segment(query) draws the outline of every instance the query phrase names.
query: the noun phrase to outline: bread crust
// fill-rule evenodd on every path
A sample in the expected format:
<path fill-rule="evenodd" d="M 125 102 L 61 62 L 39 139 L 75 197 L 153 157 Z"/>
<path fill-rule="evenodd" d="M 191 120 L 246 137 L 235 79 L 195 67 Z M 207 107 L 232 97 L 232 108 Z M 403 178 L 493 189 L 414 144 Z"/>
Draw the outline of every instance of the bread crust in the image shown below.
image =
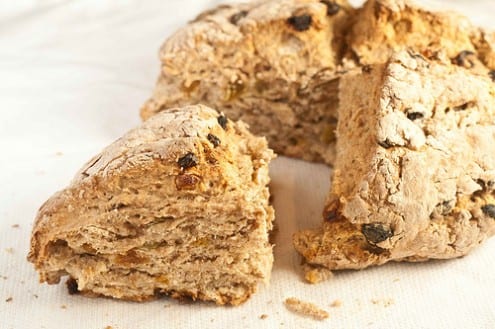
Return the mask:
<path fill-rule="evenodd" d="M 338 117 L 338 88 L 340 76 L 351 69 L 385 62 L 392 52 L 408 48 L 429 58 L 440 57 L 450 60 L 460 59 L 473 71 L 483 74 L 495 69 L 494 36 L 471 25 L 466 18 L 455 13 L 433 12 L 419 8 L 407 1 L 397 0 L 368 0 L 361 9 L 352 8 L 345 0 L 331 1 L 307 0 L 269 0 L 245 4 L 221 6 L 200 15 L 165 41 L 160 51 L 162 67 L 153 95 L 141 108 L 141 117 L 146 119 L 166 108 L 185 104 L 201 102 L 226 113 L 230 117 L 247 122 L 255 134 L 266 136 L 272 148 L 279 154 L 332 165 L 335 161 L 335 133 Z"/>
<path fill-rule="evenodd" d="M 332 186 L 325 209 L 323 227 L 317 230 L 309 230 L 296 233 L 294 239 L 295 248 L 311 263 L 334 269 L 359 269 L 392 261 L 420 261 L 430 259 L 447 259 L 465 255 L 495 233 L 495 214 L 489 210 L 495 209 L 495 155 L 492 144 L 495 139 L 495 85 L 488 76 L 473 73 L 466 69 L 450 63 L 428 60 L 415 53 L 403 51 L 394 55 L 386 65 L 373 65 L 368 73 L 349 74 L 341 79 L 341 102 L 337 149 L 338 155 L 332 181 Z"/>
<path fill-rule="evenodd" d="M 249 133 L 245 124 L 228 120 L 222 115 L 202 105 L 172 109 L 161 113 L 120 138 L 87 163 L 77 174 L 68 187 L 57 193 L 42 205 L 35 220 L 28 259 L 34 264 L 40 275 L 40 281 L 55 284 L 65 275 L 69 275 L 71 291 L 93 296 L 103 296 L 138 301 L 153 299 L 163 294 L 171 296 L 213 301 L 219 304 L 239 304 L 246 300 L 256 289 L 258 282 L 268 282 L 273 259 L 272 247 L 268 241 L 274 215 L 273 209 L 268 203 L 268 163 L 274 157 L 264 138 L 255 137 Z"/>

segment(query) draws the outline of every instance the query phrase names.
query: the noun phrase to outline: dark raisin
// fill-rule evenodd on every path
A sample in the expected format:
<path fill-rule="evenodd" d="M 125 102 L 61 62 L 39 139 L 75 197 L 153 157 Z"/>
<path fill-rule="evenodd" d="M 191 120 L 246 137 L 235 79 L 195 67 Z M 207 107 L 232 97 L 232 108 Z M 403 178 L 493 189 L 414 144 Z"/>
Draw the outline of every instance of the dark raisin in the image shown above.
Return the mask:
<path fill-rule="evenodd" d="M 490 70 L 488 74 L 488 75 L 494 83 L 495 81 L 495 70 Z"/>
<path fill-rule="evenodd" d="M 481 209 L 483 212 L 483 213 L 492 218 L 495 219 L 495 204 L 489 204 L 482 206 Z"/>
<path fill-rule="evenodd" d="M 362 233 L 365 237 L 368 242 L 372 244 L 376 244 L 386 240 L 393 236 L 393 232 L 389 227 L 384 224 L 380 223 L 372 223 L 368 224 L 363 224 L 361 230 Z"/>
<path fill-rule="evenodd" d="M 362 66 L 362 72 L 365 73 L 370 73 L 372 71 L 372 67 L 369 65 L 366 65 Z"/>
<path fill-rule="evenodd" d="M 378 144 L 384 148 L 386 148 L 387 149 L 392 147 L 394 145 L 387 139 L 386 139 L 382 141 L 378 141 Z"/>
<path fill-rule="evenodd" d="M 452 61 L 454 64 L 467 68 L 472 68 L 474 65 L 473 59 L 469 57 L 475 56 L 474 52 L 468 50 L 464 50 L 459 53 Z"/>
<path fill-rule="evenodd" d="M 332 210 L 325 213 L 325 220 L 328 221 L 332 221 L 337 218 L 338 213 L 337 212 L 336 210 Z"/>
<path fill-rule="evenodd" d="M 218 117 L 217 120 L 220 126 L 225 130 L 227 129 L 227 118 L 223 115 L 222 115 Z"/>
<path fill-rule="evenodd" d="M 445 200 L 447 201 L 443 201 L 440 205 L 441 213 L 442 215 L 446 215 L 450 213 L 455 205 L 454 200 Z"/>
<path fill-rule="evenodd" d="M 476 179 L 476 182 L 479 186 L 480 184 L 481 189 L 484 190 L 485 190 L 486 186 L 486 184 L 484 180 L 480 179 Z"/>
<path fill-rule="evenodd" d="M 463 111 L 467 109 L 468 107 L 472 107 L 474 104 L 472 102 L 469 102 L 462 104 L 458 106 L 456 106 L 452 108 L 455 111 Z"/>
<path fill-rule="evenodd" d="M 328 205 L 325 209 L 323 213 L 323 216 L 326 221 L 332 221 L 338 218 L 339 212 L 338 214 L 339 203 L 338 201 L 334 201 Z"/>
<path fill-rule="evenodd" d="M 406 114 L 408 119 L 413 121 L 418 119 L 422 119 L 424 117 L 423 113 L 417 112 L 410 112 Z"/>
<path fill-rule="evenodd" d="M 248 12 L 249 11 L 243 10 L 231 16 L 229 20 L 230 22 L 231 23 L 235 25 L 243 18 L 247 16 Z"/>
<path fill-rule="evenodd" d="M 66 282 L 67 287 L 68 289 L 68 293 L 71 295 L 78 294 L 79 292 L 78 288 L 78 284 L 76 280 L 75 279 L 71 277 Z"/>
<path fill-rule="evenodd" d="M 341 8 L 339 4 L 335 2 L 326 0 L 319 1 L 327 6 L 327 15 L 332 16 L 336 14 L 340 11 Z"/>
<path fill-rule="evenodd" d="M 426 59 L 422 54 L 418 53 L 411 49 L 408 49 L 407 52 L 411 58 L 416 59 L 423 60 L 421 61 L 426 61 Z"/>
<path fill-rule="evenodd" d="M 178 163 L 182 170 L 183 169 L 187 169 L 196 166 L 198 162 L 198 159 L 194 153 L 190 152 L 187 153 L 187 154 L 180 158 L 179 157 Z"/>
<path fill-rule="evenodd" d="M 312 16 L 305 14 L 288 18 L 287 23 L 292 26 L 295 30 L 300 31 L 305 31 L 309 29 L 312 23 Z"/>
<path fill-rule="evenodd" d="M 220 139 L 216 136 L 210 133 L 211 134 L 208 134 L 207 138 L 210 143 L 215 147 L 219 146 L 221 143 Z"/>

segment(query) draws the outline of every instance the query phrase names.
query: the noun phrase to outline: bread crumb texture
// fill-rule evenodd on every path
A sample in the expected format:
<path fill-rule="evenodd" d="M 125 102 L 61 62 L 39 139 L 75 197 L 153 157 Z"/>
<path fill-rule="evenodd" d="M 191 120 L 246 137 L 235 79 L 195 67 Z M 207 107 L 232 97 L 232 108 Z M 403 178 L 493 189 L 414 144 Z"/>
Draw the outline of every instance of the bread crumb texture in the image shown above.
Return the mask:
<path fill-rule="evenodd" d="M 284 303 L 287 308 L 291 311 L 297 314 L 308 317 L 318 320 L 323 320 L 329 317 L 329 313 L 312 303 L 299 300 L 299 299 L 291 297 L 286 299 Z"/>

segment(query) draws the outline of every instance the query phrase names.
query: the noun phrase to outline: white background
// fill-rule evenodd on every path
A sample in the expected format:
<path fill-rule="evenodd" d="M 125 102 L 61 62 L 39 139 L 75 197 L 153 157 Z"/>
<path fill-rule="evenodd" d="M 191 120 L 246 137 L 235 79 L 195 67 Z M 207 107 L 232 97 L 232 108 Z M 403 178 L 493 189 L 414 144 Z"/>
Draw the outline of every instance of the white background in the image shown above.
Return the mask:
<path fill-rule="evenodd" d="M 31 264 L 26 261 L 31 227 L 37 208 L 55 191 L 64 187 L 83 163 L 130 128 L 139 124 L 138 109 L 151 92 L 159 71 L 158 48 L 166 37 L 201 11 L 218 3 L 212 0 L 165 1 L 65 1 L 2 1 L 0 6 L 0 328 L 148 328 L 318 328 L 495 328 L 495 238 L 467 257 L 449 261 L 435 261 L 419 264 L 392 264 L 363 271 L 338 272 L 332 280 L 313 286 L 302 282 L 299 270 L 299 258 L 291 246 L 290 237 L 297 229 L 318 225 L 324 197 L 329 187 L 329 168 L 279 157 L 273 164 L 271 173 L 278 228 L 275 251 L 276 260 L 270 287 L 264 287 L 241 307 L 220 307 L 204 303 L 181 303 L 166 298 L 142 304 L 103 299 L 93 299 L 68 295 L 65 285 L 51 286 L 38 284 L 38 277 Z M 479 24 L 495 28 L 495 1 L 458 1 L 438 2 L 439 6 L 459 9 Z M 330 311 L 330 318 L 321 323 L 289 313 L 283 305 L 283 299 L 293 296 L 315 303 Z M 342 301 L 342 307 L 331 308 L 330 304 L 337 299 Z M 263 314 L 269 315 L 265 320 L 258 317 Z"/>

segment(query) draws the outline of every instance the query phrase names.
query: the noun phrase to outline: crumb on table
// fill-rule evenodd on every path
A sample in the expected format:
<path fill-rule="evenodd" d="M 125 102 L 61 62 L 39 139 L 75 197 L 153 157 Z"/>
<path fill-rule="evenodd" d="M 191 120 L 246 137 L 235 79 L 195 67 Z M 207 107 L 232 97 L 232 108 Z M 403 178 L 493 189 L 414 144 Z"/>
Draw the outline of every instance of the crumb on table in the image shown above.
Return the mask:
<path fill-rule="evenodd" d="M 261 314 L 259 318 L 263 320 L 269 317 L 268 316 L 267 314 L 262 314 L 262 316 Z"/>
<path fill-rule="evenodd" d="M 296 298 L 287 298 L 285 301 L 285 305 L 290 311 L 319 320 L 327 319 L 329 316 L 328 312 L 320 308 L 312 303 L 302 301 Z"/>
<path fill-rule="evenodd" d="M 303 266 L 304 276 L 305 280 L 309 283 L 314 284 L 322 282 L 327 280 L 333 277 L 333 273 L 328 269 L 323 267 L 310 265 L 308 264 L 304 264 Z"/>
<path fill-rule="evenodd" d="M 330 305 L 332 307 L 338 307 L 342 306 L 342 301 L 338 299 L 334 300 Z"/>
<path fill-rule="evenodd" d="M 13 301 L 13 297 L 9 297 L 4 301 L 7 302 L 12 302 Z"/>
<path fill-rule="evenodd" d="M 393 299 L 391 298 L 385 298 L 383 299 L 372 299 L 371 302 L 375 305 L 383 306 L 384 307 L 388 307 L 394 304 L 395 303 Z"/>

